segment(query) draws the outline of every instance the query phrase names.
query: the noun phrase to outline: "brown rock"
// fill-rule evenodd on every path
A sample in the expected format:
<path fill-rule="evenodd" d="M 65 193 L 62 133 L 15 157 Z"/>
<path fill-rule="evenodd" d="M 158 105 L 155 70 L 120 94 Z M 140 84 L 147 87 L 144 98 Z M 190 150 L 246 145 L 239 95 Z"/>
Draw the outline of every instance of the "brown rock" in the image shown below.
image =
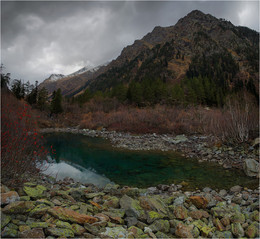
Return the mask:
<path fill-rule="evenodd" d="M 179 219 L 183 220 L 188 217 L 188 212 L 186 208 L 180 205 L 178 206 L 176 206 L 174 210 L 174 215 L 175 215 L 177 219 Z"/>
<path fill-rule="evenodd" d="M 34 228 L 30 230 L 24 230 L 26 231 L 19 232 L 18 237 L 21 238 L 45 238 L 45 235 L 42 228 Z"/>
<path fill-rule="evenodd" d="M 18 193 L 14 191 L 8 191 L 10 192 L 2 193 L 1 196 L 1 205 L 3 205 L 8 204 L 12 202 L 19 201 L 20 198 L 19 197 Z"/>
<path fill-rule="evenodd" d="M 208 204 L 208 201 L 205 197 L 201 196 L 192 196 L 189 198 L 192 203 L 193 204 L 198 208 L 206 208 Z"/>
<path fill-rule="evenodd" d="M 192 234 L 191 229 L 190 227 L 183 225 L 185 224 L 179 223 L 176 228 L 175 234 L 179 237 L 182 238 L 193 238 Z"/>
<path fill-rule="evenodd" d="M 193 219 L 197 219 L 198 220 L 202 218 L 202 212 L 198 210 L 194 211 L 189 212 L 189 216 L 193 218 Z"/>
<path fill-rule="evenodd" d="M 53 216 L 61 220 L 73 222 L 71 223 L 78 223 L 80 224 L 89 223 L 91 224 L 97 221 L 98 221 L 98 219 L 94 217 L 83 214 L 81 214 L 70 209 L 59 207 L 55 207 L 48 210 L 48 212 Z"/>
<path fill-rule="evenodd" d="M 225 229 L 225 228 L 222 224 L 220 220 L 217 218 L 213 220 L 214 225 L 216 226 L 217 230 L 222 231 L 226 230 Z"/>
<path fill-rule="evenodd" d="M 100 220 L 100 221 L 104 221 L 109 222 L 110 220 L 110 219 L 107 215 L 100 213 L 99 213 L 94 216 Z"/>

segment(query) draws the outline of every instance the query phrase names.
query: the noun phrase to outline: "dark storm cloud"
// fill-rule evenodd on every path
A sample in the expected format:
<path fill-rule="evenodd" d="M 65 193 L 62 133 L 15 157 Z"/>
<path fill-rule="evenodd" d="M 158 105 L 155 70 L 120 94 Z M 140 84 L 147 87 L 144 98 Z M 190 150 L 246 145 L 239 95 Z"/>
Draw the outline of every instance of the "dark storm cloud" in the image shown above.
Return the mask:
<path fill-rule="evenodd" d="M 57 73 L 68 74 L 86 65 L 90 65 L 95 66 L 117 57 L 125 46 L 132 44 L 134 40 L 142 38 L 147 33 L 152 31 L 155 26 L 167 26 L 174 25 L 179 19 L 195 9 L 199 9 L 205 13 L 209 13 L 219 18 L 224 18 L 236 25 L 245 25 L 258 31 L 259 29 L 258 2 L 210 2 L 206 1 L 180 2 L 66 2 L 40 2 L 35 1 L 33 2 L 1 2 L 1 18 L 2 24 L 1 31 L 2 35 L 1 56 L 7 71 L 12 73 L 12 77 L 20 78 L 34 82 L 35 80 L 42 81 L 52 73 Z"/>

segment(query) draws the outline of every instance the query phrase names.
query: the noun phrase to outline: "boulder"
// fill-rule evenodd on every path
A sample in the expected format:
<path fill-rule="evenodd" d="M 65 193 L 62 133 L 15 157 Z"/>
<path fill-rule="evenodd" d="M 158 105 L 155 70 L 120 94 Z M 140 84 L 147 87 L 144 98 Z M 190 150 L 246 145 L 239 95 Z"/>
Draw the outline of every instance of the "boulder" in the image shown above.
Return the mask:
<path fill-rule="evenodd" d="M 30 212 L 35 206 L 34 202 L 30 201 L 17 201 L 9 204 L 2 209 L 2 212 L 8 214 L 25 214 Z"/>
<path fill-rule="evenodd" d="M 256 160 L 252 159 L 246 159 L 244 162 L 243 167 L 245 174 L 250 177 L 259 177 L 259 164 Z"/>
<path fill-rule="evenodd" d="M 192 203 L 194 205 L 198 208 L 206 208 L 208 204 L 208 201 L 205 197 L 201 196 L 191 196 L 189 199 Z"/>
<path fill-rule="evenodd" d="M 5 227 L 12 219 L 10 216 L 6 215 L 5 214 L 1 212 L 1 228 Z"/>
<path fill-rule="evenodd" d="M 154 232 L 159 232 L 157 231 L 165 232 L 165 233 L 169 232 L 170 228 L 170 224 L 168 220 L 164 220 L 160 219 L 161 220 L 156 220 L 156 221 L 148 227 Z"/>
<path fill-rule="evenodd" d="M 244 236 L 244 230 L 240 223 L 234 223 L 232 224 L 231 225 L 231 229 L 232 233 L 234 236 L 239 238 Z"/>
<path fill-rule="evenodd" d="M 8 191 L 10 192 L 2 193 L 1 196 L 1 205 L 3 205 L 8 204 L 12 202 L 19 201 L 20 199 L 20 198 L 17 192 L 13 191 Z"/>
<path fill-rule="evenodd" d="M 27 230 L 26 230 L 18 233 L 18 237 L 21 238 L 45 238 L 45 236 L 42 228 L 35 228 Z"/>
<path fill-rule="evenodd" d="M 42 185 L 37 185 L 36 187 L 24 186 L 24 188 L 23 189 L 26 194 L 32 198 L 38 198 L 42 197 L 43 193 L 43 192 L 47 190 L 46 187 L 45 187 Z"/>
<path fill-rule="evenodd" d="M 101 233 L 100 234 L 105 237 L 118 238 L 127 238 L 127 230 L 121 226 L 120 227 L 116 227 L 112 228 L 106 227 L 106 231 Z"/>
<path fill-rule="evenodd" d="M 177 219 L 183 220 L 187 218 L 188 216 L 188 212 L 186 208 L 180 205 L 178 206 L 176 206 L 174 210 L 174 215 L 175 215 Z"/>
<path fill-rule="evenodd" d="M 140 219 L 144 219 L 145 217 L 145 213 L 143 209 L 140 205 L 139 201 L 135 200 L 130 197 L 126 195 L 124 195 L 120 200 L 120 204 L 121 208 L 125 210 L 126 215 L 129 217 L 135 217 Z"/>
<path fill-rule="evenodd" d="M 59 237 L 64 238 L 73 238 L 74 236 L 74 234 L 72 230 L 63 228 L 47 228 L 46 231 L 47 234 L 51 236 Z"/>
<path fill-rule="evenodd" d="M 187 226 L 183 225 L 185 224 L 179 223 L 176 228 L 175 234 L 179 237 L 182 238 L 193 238 L 192 231 L 191 227 Z"/>
<path fill-rule="evenodd" d="M 57 218 L 64 221 L 68 221 L 74 223 L 82 224 L 86 223 L 90 223 L 91 224 L 97 221 L 98 221 L 98 219 L 92 216 L 84 215 L 86 214 L 81 214 L 70 209 L 59 207 L 54 207 L 50 209 L 49 208 L 48 213 L 49 213 L 56 218 Z"/>

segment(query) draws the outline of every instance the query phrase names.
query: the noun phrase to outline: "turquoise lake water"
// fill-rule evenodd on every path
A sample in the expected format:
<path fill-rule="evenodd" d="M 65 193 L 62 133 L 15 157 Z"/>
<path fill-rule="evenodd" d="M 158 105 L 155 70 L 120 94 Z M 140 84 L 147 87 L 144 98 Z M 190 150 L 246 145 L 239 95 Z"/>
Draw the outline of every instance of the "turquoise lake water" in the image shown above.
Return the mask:
<path fill-rule="evenodd" d="M 226 169 L 216 164 L 210 163 L 200 163 L 195 159 L 187 159 L 176 153 L 170 153 L 146 151 L 132 151 L 113 148 L 108 140 L 67 133 L 55 133 L 45 135 L 47 147 L 53 146 L 56 152 L 54 163 L 50 165 L 48 172 L 59 179 L 68 176 L 85 183 L 93 183 L 99 186 L 103 186 L 108 183 L 112 182 L 121 185 L 135 186 L 141 188 L 145 188 L 162 184 L 168 184 L 186 182 L 187 184 L 186 189 L 190 189 L 203 188 L 207 186 L 216 189 L 229 188 L 235 185 L 240 185 L 252 188 L 256 188 L 258 184 L 258 180 L 247 177 L 242 171 Z"/>

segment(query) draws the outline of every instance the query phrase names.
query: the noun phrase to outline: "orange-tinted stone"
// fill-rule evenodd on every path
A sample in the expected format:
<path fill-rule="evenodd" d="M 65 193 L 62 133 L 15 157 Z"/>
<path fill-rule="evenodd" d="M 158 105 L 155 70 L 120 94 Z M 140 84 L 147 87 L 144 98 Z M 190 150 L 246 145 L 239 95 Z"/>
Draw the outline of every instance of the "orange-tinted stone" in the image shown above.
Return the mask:
<path fill-rule="evenodd" d="M 206 208 L 208 204 L 208 201 L 205 197 L 201 196 L 192 196 L 189 198 L 193 205 L 194 205 L 198 208 Z"/>
<path fill-rule="evenodd" d="M 89 223 L 91 224 L 98 221 L 98 219 L 92 216 L 84 215 L 86 214 L 81 214 L 70 209 L 59 207 L 55 207 L 48 210 L 48 212 L 53 216 L 61 220 L 68 221 L 75 223 L 83 224 L 85 223 Z"/>

